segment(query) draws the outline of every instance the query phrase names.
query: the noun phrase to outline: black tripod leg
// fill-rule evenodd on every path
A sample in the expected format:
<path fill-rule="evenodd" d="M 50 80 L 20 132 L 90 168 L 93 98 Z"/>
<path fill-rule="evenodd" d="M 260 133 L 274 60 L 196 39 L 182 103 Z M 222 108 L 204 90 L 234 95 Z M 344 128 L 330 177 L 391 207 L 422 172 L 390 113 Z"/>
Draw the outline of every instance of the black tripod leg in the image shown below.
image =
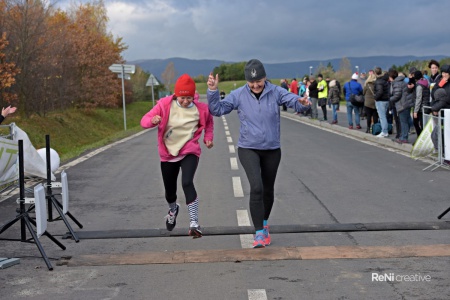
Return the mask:
<path fill-rule="evenodd" d="M 79 228 L 82 229 L 83 227 L 83 225 L 69 212 L 67 212 L 67 215 L 72 219 L 74 223 L 76 223 Z"/>
<path fill-rule="evenodd" d="M 19 221 L 20 221 L 23 215 L 24 214 L 20 214 L 16 216 L 15 219 L 12 220 L 7 223 L 1 227 L 0 232 L 0 234 L 7 230 L 9 228 L 14 224 Z"/>
<path fill-rule="evenodd" d="M 28 217 L 28 215 L 24 215 L 23 218 L 27 227 L 34 240 L 34 241 L 38 248 L 49 270 L 52 271 L 53 269 L 53 268 L 39 240 L 31 225 L 30 220 Z"/>
<path fill-rule="evenodd" d="M 441 214 L 436 218 L 440 219 L 446 214 L 450 211 L 450 206 L 449 208 L 445 210 L 442 214 Z"/>
<path fill-rule="evenodd" d="M 77 224 L 77 225 L 80 229 L 84 227 L 83 226 L 70 212 L 67 212 L 67 216 L 69 216 L 72 220 L 73 222 Z M 52 197 L 53 199 L 57 205 L 61 208 L 63 208 L 62 204 L 53 196 Z"/>
<path fill-rule="evenodd" d="M 73 238 L 78 244 L 79 240 L 79 239 L 73 230 L 67 219 L 59 206 L 59 202 L 53 197 L 55 196 L 50 196 L 51 202 L 52 202 L 65 224 Z"/>
<path fill-rule="evenodd" d="M 66 250 L 66 247 L 61 243 L 52 235 L 47 231 L 46 230 L 43 234 L 45 235 L 56 244 L 63 250 Z M 30 217 L 29 221 L 36 227 L 36 222 L 32 219 Z"/>

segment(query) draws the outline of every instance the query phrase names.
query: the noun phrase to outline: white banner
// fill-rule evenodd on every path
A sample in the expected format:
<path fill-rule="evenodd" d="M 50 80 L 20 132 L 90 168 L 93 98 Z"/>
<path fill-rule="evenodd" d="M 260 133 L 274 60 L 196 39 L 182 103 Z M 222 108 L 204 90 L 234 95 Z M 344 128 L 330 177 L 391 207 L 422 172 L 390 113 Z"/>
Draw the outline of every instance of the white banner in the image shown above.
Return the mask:
<path fill-rule="evenodd" d="M 434 149 L 434 146 L 431 138 L 431 134 L 433 130 L 434 125 L 433 120 L 433 118 L 430 118 L 424 127 L 423 130 L 417 139 L 411 151 L 411 157 L 413 158 L 424 157 L 432 153 Z"/>
<path fill-rule="evenodd" d="M 18 170 L 18 142 L 9 139 L 1 138 L 0 136 L 0 186 L 2 186 L 13 181 L 18 180 L 19 171 Z"/>
<path fill-rule="evenodd" d="M 46 160 L 41 157 L 35 148 L 32 144 L 27 134 L 17 126 L 15 128 L 14 141 L 23 140 L 24 168 L 25 175 L 34 176 L 46 179 L 47 177 L 47 173 Z M 51 180 L 55 182 L 56 178 L 55 175 L 51 172 Z"/>

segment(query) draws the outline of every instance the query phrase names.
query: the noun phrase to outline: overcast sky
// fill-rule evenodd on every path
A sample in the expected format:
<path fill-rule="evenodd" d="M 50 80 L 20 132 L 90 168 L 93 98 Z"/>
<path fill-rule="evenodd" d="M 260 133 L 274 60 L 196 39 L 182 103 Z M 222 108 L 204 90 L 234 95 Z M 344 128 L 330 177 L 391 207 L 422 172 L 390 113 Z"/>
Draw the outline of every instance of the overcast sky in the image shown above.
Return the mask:
<path fill-rule="evenodd" d="M 174 57 L 193 59 L 211 59 L 235 62 L 258 58 L 264 63 L 276 63 L 349 57 L 359 57 L 381 55 L 401 56 L 406 55 L 450 55 L 450 33 L 448 19 L 450 15 L 450 0 L 374 0 L 370 1 L 356 0 L 286 0 L 280 1 L 266 0 L 104 0 L 109 19 L 109 30 L 115 36 L 122 37 L 129 49 L 122 53 L 127 61 L 142 59 L 162 59 Z M 60 0 L 58 5 L 64 8 L 70 0 Z"/>

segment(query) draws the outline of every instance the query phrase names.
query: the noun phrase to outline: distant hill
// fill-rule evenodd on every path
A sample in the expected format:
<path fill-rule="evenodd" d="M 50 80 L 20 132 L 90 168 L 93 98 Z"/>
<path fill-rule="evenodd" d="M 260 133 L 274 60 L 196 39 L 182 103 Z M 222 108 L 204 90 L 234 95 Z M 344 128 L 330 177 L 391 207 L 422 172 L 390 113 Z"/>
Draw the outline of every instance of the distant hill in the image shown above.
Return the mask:
<path fill-rule="evenodd" d="M 186 73 L 194 77 L 201 75 L 207 76 L 214 68 L 224 63 L 234 63 L 217 60 L 196 60 L 181 58 L 170 58 L 166 59 L 151 59 L 130 61 L 126 64 L 134 64 L 139 66 L 145 71 L 155 75 L 159 79 L 169 63 L 173 61 L 176 72 L 176 76 Z M 334 58 L 336 59 L 324 60 L 302 61 L 298 62 L 269 64 L 264 63 L 268 78 L 300 78 L 304 75 L 309 73 L 309 66 L 313 67 L 312 71 L 315 73 L 316 68 L 321 64 L 326 67 L 330 62 L 335 70 L 338 70 L 342 58 Z M 355 66 L 359 66 L 360 72 L 372 69 L 376 66 L 379 66 L 386 70 L 393 65 L 401 66 L 411 61 L 436 59 L 438 61 L 448 56 L 439 56 L 382 56 L 360 57 L 348 57 L 353 67 L 353 70 L 356 71 Z"/>

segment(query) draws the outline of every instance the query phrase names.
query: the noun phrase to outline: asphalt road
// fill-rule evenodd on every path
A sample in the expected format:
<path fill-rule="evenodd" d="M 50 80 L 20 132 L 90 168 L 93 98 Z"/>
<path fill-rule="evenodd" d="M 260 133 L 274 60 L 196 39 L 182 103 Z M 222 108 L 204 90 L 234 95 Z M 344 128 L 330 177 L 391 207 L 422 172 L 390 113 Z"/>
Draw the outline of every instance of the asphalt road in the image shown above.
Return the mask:
<path fill-rule="evenodd" d="M 248 236 L 229 235 L 207 236 L 200 239 L 186 237 L 166 237 L 103 239 L 82 239 L 78 244 L 70 239 L 60 239 L 68 230 L 61 221 L 49 223 L 48 228 L 67 248 L 64 252 L 46 237 L 39 238 L 54 267 L 54 271 L 49 271 L 34 244 L 0 240 L 0 257 L 19 257 L 22 263 L 0 271 L 0 299 L 286 299 L 450 299 L 450 256 L 365 258 L 361 259 L 332 259 L 325 255 L 322 259 L 245 261 L 200 263 L 150 264 L 135 265 L 125 258 L 122 265 L 109 265 L 106 258 L 111 255 L 132 256 L 138 254 L 186 251 L 187 255 L 198 250 L 234 250 L 248 247 Z M 448 188 L 450 181 L 449 171 L 442 168 L 432 171 L 422 171 L 430 162 L 408 158 L 408 146 L 366 138 L 366 133 L 354 133 L 345 128 L 337 130 L 318 121 L 312 122 L 284 112 L 281 123 L 282 139 L 282 157 L 276 184 L 276 201 L 270 221 L 272 225 L 371 223 L 384 222 L 437 222 L 436 217 L 449 206 Z M 79 232 L 165 228 L 164 217 L 167 212 L 156 144 L 156 130 L 149 130 L 126 141 L 115 145 L 67 168 L 70 193 L 70 212 L 85 226 L 82 230 L 71 222 L 74 229 Z M 215 118 L 215 145 L 213 149 L 204 148 L 195 182 L 200 201 L 200 223 L 205 229 L 218 226 L 231 227 L 248 224 L 248 183 L 233 147 L 237 143 L 239 128 L 238 115 L 234 112 L 224 118 Z M 383 246 L 396 247 L 412 245 L 430 246 L 449 243 L 449 230 L 429 230 L 395 231 L 386 230 L 371 232 L 272 233 L 272 248 L 347 246 L 352 249 L 361 246 Z M 87 255 L 103 255 L 105 265 L 96 266 L 61 264 L 61 257 L 69 257 L 68 261 Z M 16 196 L 0 203 L 0 224 L 15 217 Z M 179 185 L 179 201 L 182 205 L 176 228 L 188 228 L 188 215 L 182 191 Z M 2 234 L 0 238 L 19 238 L 20 226 L 16 225 Z M 372 276 L 395 273 L 394 281 L 375 281 Z M 405 276 L 415 276 L 427 280 L 405 281 Z M 449 214 L 439 222 L 449 222 Z"/>

